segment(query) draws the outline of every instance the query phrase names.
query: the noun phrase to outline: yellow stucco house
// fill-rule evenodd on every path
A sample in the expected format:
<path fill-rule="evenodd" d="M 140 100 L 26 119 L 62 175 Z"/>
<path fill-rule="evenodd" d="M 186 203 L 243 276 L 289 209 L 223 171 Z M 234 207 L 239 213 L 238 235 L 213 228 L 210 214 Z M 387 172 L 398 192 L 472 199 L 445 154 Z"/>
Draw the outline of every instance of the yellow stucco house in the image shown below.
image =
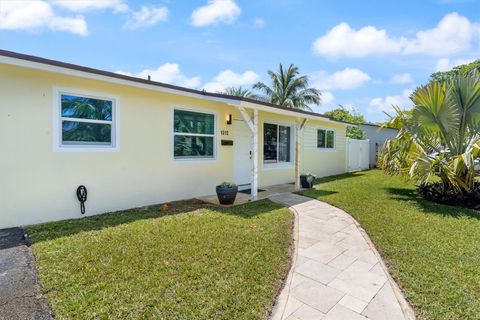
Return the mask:
<path fill-rule="evenodd" d="M 297 110 L 244 98 L 195 90 L 13 52 L 0 50 L 0 173 L 0 228 L 81 217 L 75 192 L 78 185 L 86 185 L 88 189 L 87 214 L 90 215 L 170 201 L 214 194 L 216 185 L 223 181 L 231 181 L 242 186 L 252 186 L 252 199 L 256 197 L 257 187 L 296 182 L 300 173 L 307 172 L 322 176 L 343 173 L 346 169 L 346 124 L 332 120 L 321 114 Z"/>

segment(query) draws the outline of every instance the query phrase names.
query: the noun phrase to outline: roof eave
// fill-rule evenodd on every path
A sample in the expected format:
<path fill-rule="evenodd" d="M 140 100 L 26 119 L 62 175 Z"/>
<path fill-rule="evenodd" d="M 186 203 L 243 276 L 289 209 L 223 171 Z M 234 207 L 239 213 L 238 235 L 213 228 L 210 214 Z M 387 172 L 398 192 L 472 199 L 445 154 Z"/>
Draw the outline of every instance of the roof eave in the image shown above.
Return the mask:
<path fill-rule="evenodd" d="M 265 105 L 260 102 L 258 103 L 254 101 L 241 101 L 240 106 L 247 108 L 255 109 L 260 111 L 267 112 L 300 118 L 304 119 L 325 121 L 331 123 L 335 123 L 341 125 L 348 126 L 348 124 L 343 122 L 334 120 L 328 117 L 324 116 L 318 114 L 301 110 L 293 110 L 290 108 L 273 105 Z"/>
<path fill-rule="evenodd" d="M 30 68 L 38 70 L 63 74 L 71 76 L 103 81 L 112 83 L 167 93 L 219 102 L 234 106 L 242 106 L 268 112 L 303 118 L 321 120 L 347 126 L 348 124 L 341 121 L 334 120 L 324 115 L 312 112 L 301 110 L 297 110 L 266 102 L 258 101 L 253 99 L 203 91 L 187 88 L 120 74 L 108 71 L 86 67 L 54 60 L 47 59 L 35 56 L 27 55 L 5 50 L 0 50 L 0 63 Z"/>

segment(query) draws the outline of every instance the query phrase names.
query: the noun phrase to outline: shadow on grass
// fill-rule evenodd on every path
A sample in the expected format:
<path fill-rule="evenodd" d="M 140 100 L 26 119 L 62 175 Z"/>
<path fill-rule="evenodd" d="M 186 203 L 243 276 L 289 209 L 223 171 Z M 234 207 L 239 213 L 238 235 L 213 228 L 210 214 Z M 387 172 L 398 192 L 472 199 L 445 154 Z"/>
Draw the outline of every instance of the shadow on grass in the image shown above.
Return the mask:
<path fill-rule="evenodd" d="M 475 210 L 457 206 L 453 206 L 432 202 L 428 200 L 424 199 L 420 197 L 415 189 L 401 188 L 386 188 L 386 190 L 389 194 L 393 195 L 392 199 L 401 201 L 412 202 L 418 204 L 422 208 L 424 212 L 436 214 L 444 216 L 448 216 L 457 218 L 462 217 L 468 217 L 478 219 L 480 220 L 480 212 Z"/>
<path fill-rule="evenodd" d="M 334 181 L 338 181 L 346 179 L 360 177 L 365 175 L 365 171 L 357 171 L 355 172 L 345 173 L 343 174 L 319 178 L 314 181 L 314 187 L 310 189 L 306 189 L 301 191 L 295 192 L 297 194 L 302 195 L 313 198 L 323 197 L 339 193 L 336 191 L 324 190 L 320 189 L 321 184 L 330 182 Z"/>
<path fill-rule="evenodd" d="M 184 213 L 194 212 L 201 209 L 205 209 L 230 215 L 235 215 L 247 219 L 252 218 L 283 207 L 281 205 L 275 204 L 268 200 L 262 200 L 233 207 L 225 208 L 210 204 L 197 199 L 191 199 L 189 200 L 179 201 L 162 204 L 143 207 L 108 213 L 85 217 L 80 219 L 72 219 L 27 226 L 26 230 L 29 236 L 29 243 L 31 244 L 39 242 L 53 240 L 57 238 L 69 236 L 82 232 L 100 230 L 141 220 L 154 219 Z"/>
<path fill-rule="evenodd" d="M 327 196 L 339 193 L 336 191 L 324 190 L 313 188 L 312 189 L 308 189 L 297 192 L 296 191 L 297 194 L 306 196 L 314 198 Z"/>
<path fill-rule="evenodd" d="M 338 175 L 337 175 L 319 178 L 315 180 L 314 185 L 318 185 L 318 184 L 330 182 L 335 181 L 343 180 L 345 179 L 359 177 L 365 175 L 365 171 L 359 171 L 355 172 L 346 173 Z"/>

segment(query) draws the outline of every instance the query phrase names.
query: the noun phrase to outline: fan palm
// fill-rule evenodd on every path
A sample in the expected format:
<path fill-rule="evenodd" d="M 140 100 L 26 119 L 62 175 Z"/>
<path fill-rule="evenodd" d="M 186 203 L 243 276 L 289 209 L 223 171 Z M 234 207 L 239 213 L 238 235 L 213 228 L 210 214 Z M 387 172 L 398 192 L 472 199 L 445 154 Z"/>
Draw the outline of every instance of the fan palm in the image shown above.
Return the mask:
<path fill-rule="evenodd" d="M 459 75 L 445 82 L 432 82 L 416 90 L 411 97 L 414 105 L 412 112 L 406 112 L 396 108 L 397 116 L 395 120 L 399 125 L 399 132 L 395 139 L 386 141 L 380 157 L 380 166 L 390 173 L 405 172 L 414 180 L 421 184 L 425 184 L 439 178 L 444 190 L 450 190 L 460 193 L 470 192 L 474 188 L 476 167 L 480 158 L 480 78 L 476 73 L 465 76 Z"/>
<path fill-rule="evenodd" d="M 262 100 L 281 105 L 292 108 L 304 109 L 311 110 L 309 104 L 319 105 L 321 102 L 321 92 L 317 89 L 309 87 L 309 78 L 305 75 L 300 75 L 298 67 L 292 64 L 286 69 L 280 64 L 278 73 L 269 69 L 268 74 L 272 82 L 270 86 L 262 82 L 257 83 L 252 87 L 263 92 L 264 96 L 260 97 Z"/>

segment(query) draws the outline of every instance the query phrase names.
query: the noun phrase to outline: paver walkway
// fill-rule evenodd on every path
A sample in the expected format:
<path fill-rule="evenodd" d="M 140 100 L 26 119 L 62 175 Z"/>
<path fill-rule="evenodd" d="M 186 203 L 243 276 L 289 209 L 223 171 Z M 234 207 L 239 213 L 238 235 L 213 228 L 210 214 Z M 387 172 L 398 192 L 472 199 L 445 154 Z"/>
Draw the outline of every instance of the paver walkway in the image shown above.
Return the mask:
<path fill-rule="evenodd" d="M 328 320 L 337 319 L 346 320 L 369 319 L 381 320 L 414 319 L 413 311 L 406 302 L 397 286 L 389 276 L 383 263 L 368 237 L 352 217 L 342 210 L 320 201 L 294 194 L 288 193 L 273 196 L 269 199 L 287 206 L 296 213 L 296 248 L 292 268 L 272 313 L 271 320 L 304 320 L 317 319 Z"/>
<path fill-rule="evenodd" d="M 0 319 L 3 320 L 30 320 L 28 319 L 43 320 L 52 319 L 46 300 L 42 295 L 37 280 L 33 257 L 24 239 L 24 233 L 22 229 L 18 228 L 0 229 Z"/>

